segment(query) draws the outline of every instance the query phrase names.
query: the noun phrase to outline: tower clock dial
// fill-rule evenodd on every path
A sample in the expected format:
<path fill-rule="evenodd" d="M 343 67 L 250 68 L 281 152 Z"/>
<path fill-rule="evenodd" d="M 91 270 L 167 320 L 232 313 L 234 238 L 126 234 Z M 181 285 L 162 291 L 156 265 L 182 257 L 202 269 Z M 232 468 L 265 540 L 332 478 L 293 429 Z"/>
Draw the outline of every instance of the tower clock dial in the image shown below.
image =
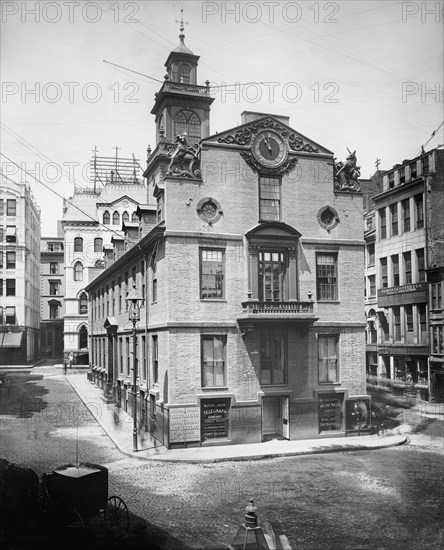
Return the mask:
<path fill-rule="evenodd" d="M 276 132 L 272 130 L 266 130 L 257 134 L 254 139 L 252 145 L 252 152 L 258 162 L 268 168 L 278 167 L 286 160 L 288 153 L 287 147 L 283 138 Z"/>

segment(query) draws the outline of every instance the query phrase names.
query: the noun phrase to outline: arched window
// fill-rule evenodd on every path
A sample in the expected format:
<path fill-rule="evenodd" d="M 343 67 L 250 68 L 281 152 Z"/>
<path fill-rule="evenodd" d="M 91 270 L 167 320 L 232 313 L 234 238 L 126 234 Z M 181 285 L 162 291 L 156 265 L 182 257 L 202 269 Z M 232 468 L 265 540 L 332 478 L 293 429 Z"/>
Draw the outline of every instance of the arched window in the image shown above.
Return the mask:
<path fill-rule="evenodd" d="M 86 292 L 82 292 L 79 297 L 79 314 L 87 314 L 88 312 L 88 298 Z"/>
<path fill-rule="evenodd" d="M 83 250 L 83 239 L 80 237 L 76 237 L 74 240 L 74 251 L 77 252 L 82 252 Z"/>
<path fill-rule="evenodd" d="M 187 110 L 183 110 L 176 116 L 175 121 L 175 135 L 186 133 L 188 145 L 192 145 L 200 141 L 201 137 L 201 126 L 200 121 L 198 117 L 193 111 Z"/>
<path fill-rule="evenodd" d="M 74 266 L 74 280 L 77 281 L 83 281 L 83 266 L 81 262 L 76 262 Z"/>
<path fill-rule="evenodd" d="M 86 326 L 82 325 L 79 330 L 79 349 L 83 349 L 88 348 L 88 331 Z"/>
<path fill-rule="evenodd" d="M 129 216 L 128 212 L 125 211 L 122 215 L 122 223 L 125 223 L 129 221 Z"/>
<path fill-rule="evenodd" d="M 94 241 L 94 252 L 102 252 L 103 250 L 103 239 L 101 238 L 95 238 Z"/>
<path fill-rule="evenodd" d="M 103 224 L 105 225 L 109 225 L 110 223 L 110 213 L 107 211 L 105 211 L 103 215 Z"/>
<path fill-rule="evenodd" d="M 132 222 L 138 223 L 139 219 L 136 213 L 137 212 L 133 212 L 131 219 Z"/>
<path fill-rule="evenodd" d="M 188 64 L 182 64 L 180 65 L 179 74 L 179 79 L 180 83 L 186 83 L 184 84 L 190 83 L 190 68 Z"/>
<path fill-rule="evenodd" d="M 113 214 L 113 225 L 119 225 L 120 223 L 120 216 L 119 212 L 115 211 Z"/>

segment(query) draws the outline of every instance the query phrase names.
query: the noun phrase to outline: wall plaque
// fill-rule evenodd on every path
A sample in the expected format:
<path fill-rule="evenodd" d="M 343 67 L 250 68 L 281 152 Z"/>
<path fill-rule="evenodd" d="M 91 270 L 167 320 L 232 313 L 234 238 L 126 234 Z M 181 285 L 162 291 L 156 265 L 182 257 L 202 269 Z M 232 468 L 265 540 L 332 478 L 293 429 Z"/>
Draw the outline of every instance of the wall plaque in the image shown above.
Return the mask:
<path fill-rule="evenodd" d="M 198 407 L 178 407 L 176 408 L 171 408 L 169 415 L 169 439 L 170 443 L 193 441 L 200 441 L 200 416 Z"/>
<path fill-rule="evenodd" d="M 343 394 L 338 394 L 332 393 L 330 394 L 319 394 L 318 399 L 318 412 L 319 432 L 330 431 L 342 431 L 342 412 Z"/>
<path fill-rule="evenodd" d="M 202 440 L 205 440 L 219 438 L 227 438 L 229 434 L 228 431 L 229 426 L 228 417 L 230 407 L 231 399 L 227 398 L 219 398 L 217 399 L 201 400 L 201 418 Z"/>

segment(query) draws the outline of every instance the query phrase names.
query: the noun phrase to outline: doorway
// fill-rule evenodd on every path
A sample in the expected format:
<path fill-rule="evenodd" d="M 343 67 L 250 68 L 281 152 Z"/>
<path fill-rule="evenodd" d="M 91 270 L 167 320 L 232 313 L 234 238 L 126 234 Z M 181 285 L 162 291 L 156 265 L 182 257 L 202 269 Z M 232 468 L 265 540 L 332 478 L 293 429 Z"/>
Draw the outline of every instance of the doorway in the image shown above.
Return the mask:
<path fill-rule="evenodd" d="M 262 398 L 262 441 L 268 441 L 274 439 L 289 439 L 289 396 L 270 396 Z"/>

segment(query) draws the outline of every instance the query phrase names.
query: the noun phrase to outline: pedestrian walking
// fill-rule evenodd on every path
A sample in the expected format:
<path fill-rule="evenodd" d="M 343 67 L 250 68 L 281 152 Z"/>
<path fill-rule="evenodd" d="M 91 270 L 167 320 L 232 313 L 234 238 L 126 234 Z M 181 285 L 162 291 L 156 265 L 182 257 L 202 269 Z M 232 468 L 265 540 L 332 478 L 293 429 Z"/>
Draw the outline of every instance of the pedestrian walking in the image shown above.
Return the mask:
<path fill-rule="evenodd" d="M 74 360 L 73 352 L 70 352 L 68 358 L 69 364 L 69 368 L 72 369 L 72 365 Z"/>

